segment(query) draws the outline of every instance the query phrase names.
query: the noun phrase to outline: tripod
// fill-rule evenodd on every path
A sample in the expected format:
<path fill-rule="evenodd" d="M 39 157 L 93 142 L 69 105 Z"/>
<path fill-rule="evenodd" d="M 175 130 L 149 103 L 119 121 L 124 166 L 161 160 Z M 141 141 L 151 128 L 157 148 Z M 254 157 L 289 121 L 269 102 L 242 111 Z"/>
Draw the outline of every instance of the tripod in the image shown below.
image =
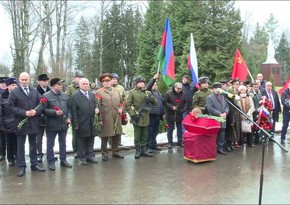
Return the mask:
<path fill-rule="evenodd" d="M 225 98 L 227 102 L 231 105 L 237 110 L 240 111 L 238 112 L 244 116 L 256 126 L 259 128 L 259 132 L 262 132 L 263 134 L 261 138 L 262 144 L 263 145 L 262 152 L 262 159 L 261 168 L 260 179 L 259 196 L 259 205 L 261 205 L 262 201 L 263 182 L 264 176 L 263 177 L 264 167 L 265 149 L 267 140 L 270 139 L 278 145 L 281 149 L 287 153 L 288 151 L 281 145 L 276 141 L 274 141 L 276 140 L 270 137 L 272 136 L 255 122 L 248 117 L 242 110 L 233 103 L 226 98 Z"/>

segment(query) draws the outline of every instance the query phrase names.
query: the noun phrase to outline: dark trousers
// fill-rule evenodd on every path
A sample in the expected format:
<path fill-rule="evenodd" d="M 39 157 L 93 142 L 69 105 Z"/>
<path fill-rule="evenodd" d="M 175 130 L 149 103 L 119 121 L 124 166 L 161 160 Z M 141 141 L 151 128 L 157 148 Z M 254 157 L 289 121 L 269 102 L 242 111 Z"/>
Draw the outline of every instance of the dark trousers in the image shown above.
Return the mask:
<path fill-rule="evenodd" d="M 37 147 L 37 154 L 43 154 L 42 150 L 43 138 L 44 133 L 45 129 L 45 126 L 40 126 L 39 128 L 39 132 L 36 139 Z"/>
<path fill-rule="evenodd" d="M 6 133 L 5 133 L 2 131 L 0 131 L 0 155 L 4 157 L 6 156 Z"/>
<path fill-rule="evenodd" d="M 181 144 L 183 140 L 182 137 L 182 124 L 181 120 L 180 122 L 175 122 L 177 123 L 167 121 L 168 128 L 167 129 L 167 134 L 168 144 L 173 144 L 173 136 L 174 124 L 176 124 L 177 131 L 177 135 L 178 143 Z"/>
<path fill-rule="evenodd" d="M 75 129 L 72 127 L 72 145 L 73 151 L 74 153 L 78 153 L 78 139 L 77 138 Z"/>
<path fill-rule="evenodd" d="M 156 138 L 159 133 L 160 120 L 160 116 L 158 115 L 154 115 L 150 114 L 149 117 L 148 135 L 147 144 L 148 148 L 149 148 L 153 149 L 157 144 Z"/>
<path fill-rule="evenodd" d="M 93 157 L 93 151 L 94 141 L 94 137 L 78 137 L 77 135 L 78 151 L 78 155 L 80 160 L 87 160 L 85 159 Z"/>
<path fill-rule="evenodd" d="M 281 133 L 281 140 L 285 140 L 286 139 L 286 135 L 289 124 L 290 118 L 290 113 L 283 113 L 283 123 Z"/>
<path fill-rule="evenodd" d="M 56 135 L 58 135 L 59 146 L 60 160 L 62 161 L 66 161 L 66 142 L 67 130 L 63 130 L 61 131 L 46 131 L 47 143 L 47 161 L 49 162 L 53 162 L 55 161 L 54 154 L 54 149 Z"/>
<path fill-rule="evenodd" d="M 108 152 L 107 145 L 109 139 L 111 139 L 112 143 L 112 152 L 114 153 L 119 151 L 118 145 L 119 141 L 119 135 L 115 135 L 117 136 L 109 137 L 101 137 L 101 150 L 102 156 L 108 156 Z"/>
<path fill-rule="evenodd" d="M 134 145 L 145 146 L 147 144 L 148 132 L 148 126 L 146 126 L 144 127 L 133 124 L 134 130 Z"/>
<path fill-rule="evenodd" d="M 217 148 L 218 150 L 222 150 L 223 147 L 225 142 L 225 128 L 220 128 L 219 133 L 218 131 L 217 142 Z"/>
<path fill-rule="evenodd" d="M 26 135 L 17 135 L 17 163 L 18 167 L 26 167 L 25 156 L 25 149 Z M 38 134 L 30 134 L 28 135 L 29 145 L 29 150 L 30 162 L 32 167 L 36 165 L 37 165 L 37 160 L 36 141 L 36 135 Z"/>
<path fill-rule="evenodd" d="M 7 158 L 9 162 L 14 162 L 16 158 L 17 154 L 17 135 L 14 133 L 7 133 L 6 135 L 7 139 L 6 137 L 7 145 Z"/>

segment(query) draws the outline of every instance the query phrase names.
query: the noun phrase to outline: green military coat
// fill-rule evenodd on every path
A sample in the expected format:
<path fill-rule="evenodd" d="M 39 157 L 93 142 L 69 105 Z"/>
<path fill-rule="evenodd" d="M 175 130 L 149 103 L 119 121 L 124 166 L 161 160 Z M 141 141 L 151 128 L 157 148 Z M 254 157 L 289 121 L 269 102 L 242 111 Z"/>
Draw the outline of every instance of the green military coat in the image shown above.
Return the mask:
<path fill-rule="evenodd" d="M 194 94 L 193 98 L 193 102 L 192 106 L 193 108 L 197 108 L 201 109 L 202 113 L 205 113 L 206 109 L 205 111 L 206 100 L 207 96 L 211 94 L 212 93 L 210 89 L 206 88 L 201 88 Z"/>

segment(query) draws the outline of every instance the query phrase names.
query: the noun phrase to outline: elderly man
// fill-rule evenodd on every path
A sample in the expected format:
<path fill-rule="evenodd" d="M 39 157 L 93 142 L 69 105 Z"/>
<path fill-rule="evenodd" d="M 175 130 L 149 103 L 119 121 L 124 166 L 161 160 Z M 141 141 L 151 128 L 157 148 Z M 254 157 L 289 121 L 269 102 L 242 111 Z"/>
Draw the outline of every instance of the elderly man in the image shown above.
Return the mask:
<path fill-rule="evenodd" d="M 123 100 L 119 92 L 116 88 L 112 87 L 112 75 L 109 73 L 103 73 L 99 78 L 99 80 L 102 84 L 102 88 L 97 90 L 96 95 L 102 99 L 99 100 L 100 108 L 100 114 L 99 119 L 101 126 L 101 131 L 100 135 L 101 139 L 101 143 L 102 161 L 108 161 L 108 156 L 107 144 L 109 136 L 112 140 L 112 147 L 113 157 L 121 159 L 125 157 L 119 152 L 118 143 L 122 131 L 121 118 L 120 116 L 123 111 Z"/>
<path fill-rule="evenodd" d="M 80 161 L 82 165 L 87 165 L 87 162 L 98 163 L 97 159 L 94 156 L 93 149 L 94 143 L 94 139 L 96 135 L 96 128 L 94 124 L 95 113 L 98 114 L 100 109 L 97 109 L 96 100 L 95 96 L 90 90 L 89 80 L 83 77 L 79 82 L 80 90 L 71 96 L 71 109 L 73 129 L 75 130 L 77 140 L 78 144 L 78 156 Z"/>
<path fill-rule="evenodd" d="M 62 90 L 62 84 L 64 81 L 58 78 L 53 78 L 50 82 L 51 87 L 50 91 L 44 94 L 44 96 L 47 100 L 47 102 L 43 112 L 47 117 L 46 127 L 47 147 L 47 158 L 48 166 L 50 170 L 55 170 L 54 146 L 56 135 L 58 135 L 59 146 L 60 160 L 60 165 L 66 167 L 71 168 L 72 166 L 67 162 L 66 157 L 66 140 L 68 125 L 71 121 L 70 120 L 71 116 L 70 115 L 70 111 L 67 96 Z"/>
<path fill-rule="evenodd" d="M 19 168 L 18 176 L 21 177 L 25 175 L 26 164 L 25 157 L 25 145 L 26 137 L 28 134 L 29 144 L 29 151 L 31 167 L 31 171 L 38 171 L 43 172 L 46 170 L 38 164 L 37 160 L 36 141 L 36 137 L 39 131 L 39 121 L 38 117 L 42 111 L 43 107 L 41 106 L 36 109 L 40 102 L 40 95 L 37 90 L 29 86 L 30 78 L 29 73 L 24 72 L 19 75 L 19 86 L 12 91 L 10 95 L 9 102 L 9 108 L 10 106 L 15 117 L 15 123 L 17 138 L 17 164 Z M 21 127 L 16 126 L 27 117 L 27 122 Z"/>
<path fill-rule="evenodd" d="M 273 90 L 272 87 L 272 83 L 268 81 L 265 85 L 265 90 L 264 90 L 261 92 L 262 96 L 266 96 L 272 103 L 272 107 L 273 109 L 272 114 L 273 124 L 271 132 L 271 137 L 274 137 L 275 131 L 275 126 L 277 121 L 278 123 L 279 117 L 280 112 L 281 114 L 281 107 L 280 102 L 277 91 Z"/>
<path fill-rule="evenodd" d="M 84 76 L 83 72 L 79 71 L 77 71 L 74 76 L 75 76 L 71 85 L 69 85 L 66 91 L 66 93 L 70 101 L 70 97 L 74 94 L 80 90 L 79 83 L 79 82 Z M 72 126 L 72 144 L 75 159 L 76 158 L 78 158 L 78 148 L 76 135 L 75 130 Z M 74 126 L 73 124 L 71 125 Z"/>
<path fill-rule="evenodd" d="M 167 92 L 164 97 L 164 103 L 166 110 L 166 119 L 168 127 L 167 132 L 168 145 L 168 149 L 172 149 L 173 143 L 173 132 L 175 124 L 177 129 L 178 146 L 183 147 L 183 143 L 182 128 L 183 113 L 187 110 L 188 104 L 186 97 L 182 90 L 182 85 L 180 82 L 176 82 L 173 87 L 172 90 Z"/>
<path fill-rule="evenodd" d="M 225 98 L 221 93 L 220 95 L 217 91 L 218 88 L 222 88 L 222 84 L 219 82 L 217 82 L 213 84 L 213 87 L 212 94 L 209 95 L 206 99 L 206 106 L 209 114 L 215 116 L 221 117 L 225 119 L 229 111 L 229 107 L 227 102 L 226 102 Z M 226 122 L 222 122 L 224 123 L 221 123 L 221 127 L 218 134 L 217 139 L 217 153 L 225 155 L 227 154 L 223 151 L 223 149 L 225 141 L 225 134 Z"/>

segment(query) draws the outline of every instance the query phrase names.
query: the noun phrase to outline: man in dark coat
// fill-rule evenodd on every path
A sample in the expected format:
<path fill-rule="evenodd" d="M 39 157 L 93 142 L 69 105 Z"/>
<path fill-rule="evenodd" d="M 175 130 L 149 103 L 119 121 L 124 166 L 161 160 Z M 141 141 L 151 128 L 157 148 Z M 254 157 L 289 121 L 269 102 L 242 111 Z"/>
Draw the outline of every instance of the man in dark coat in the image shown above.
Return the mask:
<path fill-rule="evenodd" d="M 100 109 L 97 109 L 96 100 L 95 96 L 89 89 L 90 87 L 88 79 L 82 78 L 79 83 L 80 90 L 71 96 L 71 109 L 73 129 L 75 129 L 77 139 L 78 149 L 78 156 L 80 161 L 82 165 L 87 165 L 87 161 L 91 162 L 96 163 L 98 162 L 93 153 L 94 139 L 96 135 L 96 128 L 94 124 L 95 113 L 98 114 Z"/>
<path fill-rule="evenodd" d="M 217 89 L 222 87 L 222 84 L 219 82 L 217 82 L 213 84 L 213 90 L 212 94 L 209 95 L 206 100 L 206 105 L 209 115 L 211 115 L 224 118 L 225 120 L 226 118 L 226 117 L 229 112 L 229 108 L 228 104 L 225 99 L 225 97 L 217 92 Z M 226 122 L 222 122 L 221 125 L 217 138 L 217 153 L 225 155 L 227 154 L 223 151 L 223 149 L 225 141 L 225 134 Z"/>
<path fill-rule="evenodd" d="M 272 113 L 273 124 L 271 132 L 271 137 L 274 137 L 275 131 L 275 126 L 277 121 L 278 123 L 279 117 L 279 113 L 281 113 L 281 109 L 280 102 L 278 95 L 278 93 L 274 90 L 272 90 L 272 83 L 268 81 L 269 82 L 266 82 L 265 90 L 264 90 L 261 92 L 262 96 L 266 96 L 272 103 L 273 110 Z"/>
<path fill-rule="evenodd" d="M 284 90 L 281 96 L 281 102 L 283 106 L 283 124 L 281 134 L 281 144 L 285 144 L 286 135 L 289 124 L 290 118 L 290 83 L 288 83 L 288 85 L 287 89 Z"/>
<path fill-rule="evenodd" d="M 168 127 L 167 131 L 168 145 L 168 149 L 172 149 L 173 143 L 173 131 L 176 124 L 177 131 L 178 145 L 179 146 L 183 147 L 183 143 L 182 128 L 183 113 L 187 110 L 188 104 L 185 95 L 182 90 L 182 85 L 180 82 L 176 82 L 178 83 L 175 83 L 171 91 L 169 91 L 165 94 L 164 99 L 164 104 L 166 108 L 166 119 Z"/>
<path fill-rule="evenodd" d="M 38 162 L 42 162 L 42 159 L 44 155 L 42 151 L 43 137 L 45 128 L 46 120 L 46 116 L 42 113 L 39 117 L 40 130 L 38 134 L 36 139 L 37 147 L 37 154 Z M 40 74 L 38 77 L 38 85 L 36 88 L 38 92 L 42 95 L 47 92 L 50 91 L 50 87 L 49 89 L 48 84 L 49 79 L 47 75 L 45 74 Z"/>
<path fill-rule="evenodd" d="M 0 161 L 3 161 L 5 159 L 6 153 L 6 134 L 3 129 L 2 131 L 0 128 Z M 6 86 L 5 81 L 8 77 L 0 77 L 0 94 L 4 92 L 6 90 Z"/>
<path fill-rule="evenodd" d="M 6 78 L 5 82 L 7 89 L 6 89 L 1 93 L 0 98 L 0 130 L 2 131 L 6 134 L 7 152 L 7 158 L 9 166 L 14 166 L 16 158 L 17 150 L 17 136 L 15 133 L 15 128 L 14 123 L 15 119 L 14 115 L 9 108 L 8 104 L 9 98 L 10 93 L 16 88 L 18 83 L 17 82 L 16 78 Z"/>
<path fill-rule="evenodd" d="M 70 115 L 69 104 L 67 95 L 62 91 L 62 84 L 64 81 L 58 78 L 54 78 L 50 80 L 51 90 L 43 95 L 47 100 L 47 102 L 44 108 L 44 113 L 47 117 L 46 126 L 47 148 L 47 156 L 48 166 L 50 170 L 55 170 L 54 146 L 56 135 L 58 135 L 59 146 L 60 160 L 60 165 L 66 167 L 71 168 L 72 166 L 67 162 L 66 157 L 66 140 L 68 125 L 71 121 L 70 120 L 71 116 Z"/>
<path fill-rule="evenodd" d="M 29 73 L 24 72 L 19 75 L 19 86 L 12 91 L 9 98 L 9 106 L 12 110 L 15 117 L 15 123 L 17 138 L 17 164 L 20 169 L 17 176 L 21 177 L 25 175 L 26 164 L 25 159 L 25 145 L 26 137 L 28 134 L 29 144 L 29 151 L 31 167 L 31 171 L 38 171 L 42 172 L 46 170 L 37 163 L 36 138 L 39 131 L 39 122 L 38 117 L 42 111 L 43 107 L 41 106 L 35 109 L 40 103 L 40 95 L 37 90 L 29 86 L 30 78 Z M 21 128 L 17 125 L 27 117 L 27 122 L 23 124 Z"/>

